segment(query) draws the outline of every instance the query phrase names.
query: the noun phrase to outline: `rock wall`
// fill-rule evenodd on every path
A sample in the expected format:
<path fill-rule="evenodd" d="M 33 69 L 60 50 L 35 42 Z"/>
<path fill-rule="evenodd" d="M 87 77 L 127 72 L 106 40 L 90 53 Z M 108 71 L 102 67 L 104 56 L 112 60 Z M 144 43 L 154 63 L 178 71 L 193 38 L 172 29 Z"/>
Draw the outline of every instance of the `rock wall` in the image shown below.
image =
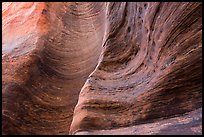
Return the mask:
<path fill-rule="evenodd" d="M 40 2 L 12 3 L 4 2 L 2 9 L 2 79 L 2 106 L 3 134 L 201 134 L 202 126 L 202 46 L 202 2 L 109 2 L 105 3 L 77 2 Z"/>
<path fill-rule="evenodd" d="M 99 24 L 104 17 L 104 3 L 86 3 L 82 4 L 68 3 L 29 3 L 4 3 L 3 18 L 3 40 L 2 44 L 3 72 L 2 76 L 3 78 L 2 85 L 3 83 L 3 132 L 6 134 L 68 134 L 72 118 L 74 108 L 77 102 L 79 93 L 88 76 L 94 69 L 97 64 L 102 48 L 101 43 L 102 45 L 104 30 L 104 25 Z M 89 13 L 84 15 L 74 11 L 79 7 L 81 12 L 85 11 Z M 93 11 L 88 11 L 90 7 L 96 7 L 94 6 L 101 7 L 101 9 L 93 9 Z M 93 14 L 97 14 L 96 18 L 93 19 L 88 16 Z"/>

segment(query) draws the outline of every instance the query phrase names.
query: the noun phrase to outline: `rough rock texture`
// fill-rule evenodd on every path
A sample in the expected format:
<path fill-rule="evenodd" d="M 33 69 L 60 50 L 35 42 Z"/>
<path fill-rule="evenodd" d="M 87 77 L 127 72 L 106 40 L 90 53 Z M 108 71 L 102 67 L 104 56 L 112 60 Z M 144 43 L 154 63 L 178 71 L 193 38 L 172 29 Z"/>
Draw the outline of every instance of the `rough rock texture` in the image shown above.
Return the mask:
<path fill-rule="evenodd" d="M 121 128 L 114 129 L 108 130 L 95 130 L 87 132 L 88 131 L 77 132 L 76 135 L 88 135 L 92 134 L 97 135 L 140 135 L 198 135 L 202 134 L 202 109 L 198 109 L 194 111 L 192 111 L 183 116 L 175 116 L 177 117 L 162 120 L 160 119 L 154 122 L 150 123 L 143 124 Z"/>
<path fill-rule="evenodd" d="M 2 94 L 3 104 L 2 114 L 3 134 L 127 134 L 201 134 L 202 126 L 202 69 L 202 3 L 196 2 L 131 2 L 99 3 L 74 2 L 40 3 L 11 3 L 5 2 L 2 9 L 2 28 L 3 32 L 2 51 Z"/>

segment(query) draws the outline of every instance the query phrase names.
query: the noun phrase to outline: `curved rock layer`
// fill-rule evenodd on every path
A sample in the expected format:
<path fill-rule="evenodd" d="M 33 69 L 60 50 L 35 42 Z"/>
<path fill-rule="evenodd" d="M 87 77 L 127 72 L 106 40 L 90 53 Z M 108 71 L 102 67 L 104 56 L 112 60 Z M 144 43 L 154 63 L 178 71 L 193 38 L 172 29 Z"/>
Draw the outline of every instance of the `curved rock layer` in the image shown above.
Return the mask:
<path fill-rule="evenodd" d="M 77 101 L 79 93 L 89 74 L 93 71 L 97 64 L 102 48 L 105 25 L 100 23 L 105 19 L 105 3 L 29 3 L 3 3 L 4 10 L 2 10 L 3 20 L 3 32 L 2 53 L 3 69 L 2 73 L 3 81 L 2 80 L 3 100 L 3 134 L 68 134 L 70 125 L 72 120 L 73 111 Z"/>
<path fill-rule="evenodd" d="M 202 10 L 202 3 L 196 2 L 117 2 L 113 3 L 59 2 L 54 3 L 48 2 L 40 2 L 12 3 L 4 2 L 2 10 L 2 66 L 2 104 L 2 124 L 3 134 L 127 134 L 201 134 L 202 108 Z"/>
<path fill-rule="evenodd" d="M 202 107 L 202 58 L 202 3 L 150 3 L 132 3 L 109 3 L 107 15 L 109 24 L 109 29 L 104 46 L 103 58 L 99 65 L 88 79 L 82 89 L 79 96 L 79 100 L 74 112 L 74 116 L 70 132 L 74 134 L 81 131 L 90 131 L 90 134 L 97 134 L 96 130 L 105 130 L 104 135 L 112 132 L 105 132 L 109 129 L 113 129 L 132 126 L 154 122 L 161 118 L 164 119 L 171 118 Z M 191 125 L 185 125 L 190 128 Z M 196 134 L 193 130 L 191 133 Z"/>

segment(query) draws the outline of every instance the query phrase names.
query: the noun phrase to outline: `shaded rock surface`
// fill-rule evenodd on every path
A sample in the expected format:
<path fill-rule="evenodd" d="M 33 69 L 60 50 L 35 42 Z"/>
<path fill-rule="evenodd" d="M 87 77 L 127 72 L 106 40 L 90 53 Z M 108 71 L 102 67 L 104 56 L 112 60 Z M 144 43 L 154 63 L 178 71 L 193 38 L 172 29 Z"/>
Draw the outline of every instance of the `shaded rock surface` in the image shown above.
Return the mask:
<path fill-rule="evenodd" d="M 154 122 L 143 124 L 142 124 L 135 126 L 123 127 L 115 129 L 107 130 L 95 130 L 87 132 L 88 131 L 77 132 L 76 135 L 125 135 L 123 134 L 128 135 L 198 135 L 202 134 L 202 109 L 198 109 L 194 111 L 192 111 L 183 115 L 177 116 L 173 118 L 165 119 L 160 119 Z"/>
<path fill-rule="evenodd" d="M 77 2 L 38 2 L 14 3 L 4 2 L 2 9 L 2 98 L 2 124 L 3 134 L 201 134 L 202 126 L 202 55 L 202 3 L 198 2 L 112 2 L 105 3 Z"/>

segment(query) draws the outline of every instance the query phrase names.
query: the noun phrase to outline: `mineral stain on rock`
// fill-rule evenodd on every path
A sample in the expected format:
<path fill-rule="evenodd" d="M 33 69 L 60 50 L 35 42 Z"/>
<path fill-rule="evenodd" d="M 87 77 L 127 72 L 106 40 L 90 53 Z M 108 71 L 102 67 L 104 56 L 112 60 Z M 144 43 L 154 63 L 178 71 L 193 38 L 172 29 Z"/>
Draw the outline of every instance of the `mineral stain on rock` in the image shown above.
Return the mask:
<path fill-rule="evenodd" d="M 151 135 L 202 134 L 202 2 L 81 2 L 2 2 L 2 134 L 7 135 L 28 135 L 33 134 L 38 135 L 93 134 L 122 134 Z"/>

